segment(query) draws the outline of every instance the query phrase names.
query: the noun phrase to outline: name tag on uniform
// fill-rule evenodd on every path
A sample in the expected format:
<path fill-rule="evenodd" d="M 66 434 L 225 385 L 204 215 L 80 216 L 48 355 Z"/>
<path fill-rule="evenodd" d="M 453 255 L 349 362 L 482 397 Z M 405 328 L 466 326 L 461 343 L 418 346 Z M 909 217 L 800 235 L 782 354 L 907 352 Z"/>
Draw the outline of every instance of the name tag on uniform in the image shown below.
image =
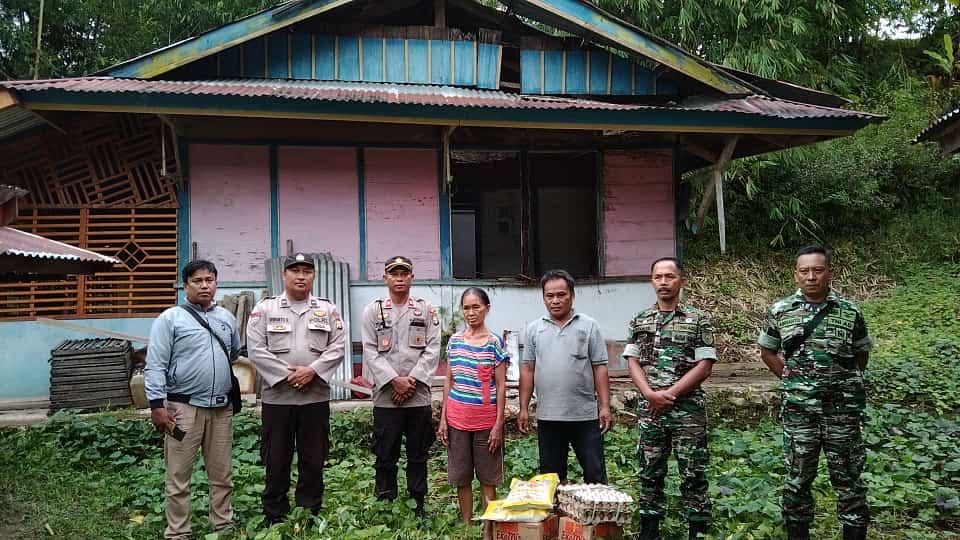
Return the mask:
<path fill-rule="evenodd" d="M 330 331 L 331 327 L 329 320 L 325 318 L 313 317 L 308 322 L 307 326 L 309 330 Z"/>
<path fill-rule="evenodd" d="M 276 324 L 275 325 L 271 325 L 270 324 L 269 331 L 274 332 L 290 332 L 292 328 L 288 326 L 283 324 Z"/>

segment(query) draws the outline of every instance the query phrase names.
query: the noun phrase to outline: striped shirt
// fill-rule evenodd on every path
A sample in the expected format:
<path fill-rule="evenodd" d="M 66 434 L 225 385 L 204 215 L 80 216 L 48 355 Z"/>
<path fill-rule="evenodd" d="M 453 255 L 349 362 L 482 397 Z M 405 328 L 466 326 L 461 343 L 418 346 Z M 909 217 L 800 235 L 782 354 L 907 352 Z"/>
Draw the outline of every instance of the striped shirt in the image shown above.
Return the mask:
<path fill-rule="evenodd" d="M 486 345 L 474 346 L 467 343 L 462 332 L 452 335 L 447 346 L 448 366 L 453 378 L 453 383 L 447 398 L 446 409 L 446 418 L 449 425 L 463 431 L 479 431 L 491 429 L 496 421 L 497 409 L 496 381 L 494 374 L 496 367 L 511 359 L 501 338 L 491 334 Z"/>

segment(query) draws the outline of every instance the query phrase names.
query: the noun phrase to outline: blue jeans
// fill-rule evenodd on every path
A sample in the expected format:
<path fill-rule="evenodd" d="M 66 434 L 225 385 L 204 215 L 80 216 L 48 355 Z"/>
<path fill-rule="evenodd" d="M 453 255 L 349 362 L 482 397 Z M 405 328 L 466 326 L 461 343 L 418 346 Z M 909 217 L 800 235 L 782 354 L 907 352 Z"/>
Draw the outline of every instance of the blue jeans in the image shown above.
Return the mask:
<path fill-rule="evenodd" d="M 561 481 L 567 480 L 568 447 L 572 446 L 578 461 L 583 470 L 585 483 L 607 483 L 607 477 L 604 456 L 603 439 L 598 420 L 578 421 L 558 421 L 538 420 L 538 439 L 540 466 L 540 473 L 557 473 Z"/>

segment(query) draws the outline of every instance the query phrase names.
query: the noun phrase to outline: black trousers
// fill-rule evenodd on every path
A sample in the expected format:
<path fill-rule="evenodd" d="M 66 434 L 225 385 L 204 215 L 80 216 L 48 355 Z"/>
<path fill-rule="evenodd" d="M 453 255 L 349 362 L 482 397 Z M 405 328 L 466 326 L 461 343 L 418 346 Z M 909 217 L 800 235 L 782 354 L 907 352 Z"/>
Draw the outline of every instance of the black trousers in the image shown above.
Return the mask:
<path fill-rule="evenodd" d="M 607 478 L 604 455 L 603 440 L 598 420 L 580 421 L 554 421 L 538 420 L 537 426 L 540 467 L 540 473 L 556 472 L 562 482 L 567 478 L 568 450 L 570 445 L 574 448 L 574 452 L 583 471 L 585 483 L 607 483 Z"/>
<path fill-rule="evenodd" d="M 263 403 L 262 408 L 261 457 L 266 469 L 265 487 L 262 498 L 264 515 L 270 520 L 282 519 L 290 511 L 289 496 L 291 465 L 295 449 L 298 456 L 298 476 L 295 494 L 295 505 L 316 511 L 321 508 L 324 489 L 323 469 L 328 456 L 329 446 L 330 402 L 324 402 L 305 405 L 280 405 Z"/>
<path fill-rule="evenodd" d="M 380 499 L 394 500 L 398 494 L 397 477 L 402 438 L 406 437 L 407 464 L 406 468 L 407 490 L 413 498 L 422 502 L 427 492 L 427 461 L 430 449 L 436 438 L 432 417 L 432 410 L 430 406 L 398 408 L 374 407 L 374 424 L 372 442 L 372 450 L 376 457 L 375 465 L 376 477 L 376 496 Z"/>

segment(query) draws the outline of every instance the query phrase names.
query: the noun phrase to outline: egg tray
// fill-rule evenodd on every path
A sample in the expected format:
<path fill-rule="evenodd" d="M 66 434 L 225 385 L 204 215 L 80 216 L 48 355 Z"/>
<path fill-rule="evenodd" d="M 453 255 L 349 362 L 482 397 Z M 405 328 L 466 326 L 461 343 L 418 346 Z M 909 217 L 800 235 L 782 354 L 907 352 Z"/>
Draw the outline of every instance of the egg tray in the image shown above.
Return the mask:
<path fill-rule="evenodd" d="M 619 525 L 624 525 L 630 523 L 633 510 L 633 500 L 631 496 L 612 487 L 602 484 L 571 484 L 558 486 L 557 491 L 558 504 L 560 511 L 579 522 L 588 525 L 593 525 L 603 523 L 615 523 Z"/>

